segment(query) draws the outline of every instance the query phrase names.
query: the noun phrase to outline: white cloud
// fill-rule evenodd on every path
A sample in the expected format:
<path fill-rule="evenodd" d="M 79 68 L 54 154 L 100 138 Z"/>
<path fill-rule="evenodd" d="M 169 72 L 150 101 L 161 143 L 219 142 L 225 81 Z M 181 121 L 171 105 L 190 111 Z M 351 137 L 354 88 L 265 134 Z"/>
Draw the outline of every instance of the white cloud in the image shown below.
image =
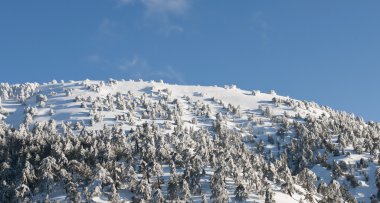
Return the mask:
<path fill-rule="evenodd" d="M 109 58 L 96 54 L 92 54 L 85 57 L 84 56 L 84 60 L 94 66 L 101 69 L 106 70 L 110 68 L 119 70 L 122 75 L 119 75 L 125 79 L 135 79 L 154 80 L 158 80 L 162 79 L 165 81 L 173 83 L 184 84 L 186 83 L 183 75 L 170 65 L 162 66 L 161 67 L 157 66 L 151 66 L 148 62 L 148 60 L 139 56 L 135 56 L 131 58 L 125 58 L 117 60 L 110 60 Z"/>
<path fill-rule="evenodd" d="M 118 0 L 119 5 L 121 6 L 122 5 L 126 5 L 130 4 L 134 2 L 134 0 Z"/>
<path fill-rule="evenodd" d="M 185 13 L 185 12 L 189 7 L 189 0 L 141 0 L 145 7 L 148 15 L 171 15 L 169 14 L 181 15 Z"/>
<path fill-rule="evenodd" d="M 128 78 L 134 79 L 155 80 L 163 79 L 164 80 L 169 80 L 169 82 L 175 82 L 180 84 L 184 84 L 185 82 L 184 77 L 172 67 L 168 66 L 164 68 L 154 68 L 150 66 L 147 60 L 137 56 L 136 56 L 131 59 L 124 60 L 117 68 L 125 74 L 126 74 Z"/>
<path fill-rule="evenodd" d="M 252 22 L 253 28 L 256 33 L 260 35 L 260 36 L 264 41 L 268 41 L 270 39 L 269 36 L 269 32 L 271 29 L 271 27 L 269 23 L 265 18 L 264 13 L 260 12 L 255 12 L 252 17 Z"/>
<path fill-rule="evenodd" d="M 97 55 L 97 54 L 94 54 L 87 56 L 86 59 L 88 62 L 95 63 L 99 63 L 101 60 L 100 56 Z"/>
<path fill-rule="evenodd" d="M 252 19 L 254 23 L 255 24 L 263 29 L 268 29 L 269 27 L 269 23 L 264 18 L 264 14 L 261 12 L 255 12 L 253 15 Z"/>
<path fill-rule="evenodd" d="M 134 58 L 126 60 L 120 65 L 119 65 L 118 69 L 124 71 L 144 71 L 148 68 L 148 64 L 146 60 L 140 58 L 136 56 Z"/>
<path fill-rule="evenodd" d="M 169 66 L 164 69 L 157 72 L 157 75 L 163 78 L 171 79 L 178 82 L 180 84 L 184 84 L 186 83 L 184 79 L 183 75 L 178 72 L 170 66 Z"/>
<path fill-rule="evenodd" d="M 134 3 L 138 3 L 143 6 L 145 18 L 150 22 L 155 24 L 159 26 L 158 32 L 167 36 L 176 32 L 183 32 L 184 28 L 177 23 L 174 23 L 174 18 L 183 17 L 187 12 L 191 6 L 190 1 L 192 0 L 118 0 L 119 6 L 130 5 Z"/>
<path fill-rule="evenodd" d="M 104 36 L 110 37 L 114 37 L 118 36 L 118 33 L 115 31 L 118 25 L 115 21 L 109 20 L 111 19 L 106 18 L 101 21 L 98 27 L 98 34 Z"/>
<path fill-rule="evenodd" d="M 182 14 L 189 8 L 190 4 L 189 0 L 117 0 L 118 5 L 122 6 L 129 5 L 130 5 L 136 2 L 139 2 L 145 7 L 147 14 L 153 15 L 160 14 Z"/>

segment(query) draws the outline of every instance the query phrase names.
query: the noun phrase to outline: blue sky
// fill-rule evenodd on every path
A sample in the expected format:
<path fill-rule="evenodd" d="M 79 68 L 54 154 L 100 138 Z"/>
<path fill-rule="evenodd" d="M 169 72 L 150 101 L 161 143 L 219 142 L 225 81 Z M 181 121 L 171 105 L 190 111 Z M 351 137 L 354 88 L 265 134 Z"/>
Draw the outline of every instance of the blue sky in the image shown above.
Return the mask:
<path fill-rule="evenodd" d="M 172 83 L 202 85 L 215 85 L 234 84 L 243 89 L 260 89 L 264 91 L 275 89 L 279 94 L 312 101 L 341 110 L 345 110 L 362 116 L 367 120 L 380 121 L 379 94 L 380 78 L 380 1 L 326 0 L 316 1 L 286 0 L 282 1 L 258 0 L 221 1 L 217 0 L 59 0 L 48 0 L 28 1 L 13 0 L 0 2 L 0 81 L 14 83 L 30 81 L 45 82 L 53 79 L 64 80 L 123 78 L 128 79 L 162 79 Z"/>

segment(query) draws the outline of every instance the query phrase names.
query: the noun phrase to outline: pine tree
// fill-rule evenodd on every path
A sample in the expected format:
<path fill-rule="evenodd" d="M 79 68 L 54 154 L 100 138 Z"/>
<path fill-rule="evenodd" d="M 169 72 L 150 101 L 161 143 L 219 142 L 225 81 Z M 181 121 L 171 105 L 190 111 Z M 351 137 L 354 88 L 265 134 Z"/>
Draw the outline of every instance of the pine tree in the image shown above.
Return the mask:
<path fill-rule="evenodd" d="M 109 199 L 112 203 L 116 203 L 120 202 L 120 198 L 117 190 L 114 183 L 113 185 L 112 183 L 111 192 L 110 199 Z"/>
<path fill-rule="evenodd" d="M 340 202 L 342 197 L 342 195 L 340 189 L 340 183 L 333 179 L 329 185 L 328 185 L 326 193 L 324 197 L 323 196 L 323 201 L 332 202 Z"/>
<path fill-rule="evenodd" d="M 309 203 L 314 203 L 314 201 L 315 203 L 314 198 L 312 194 L 308 192 L 308 193 L 305 194 L 305 201 Z"/>
<path fill-rule="evenodd" d="M 183 200 L 187 201 L 191 199 L 191 193 L 190 191 L 188 182 L 184 179 L 182 181 L 182 186 L 181 191 L 182 195 L 181 195 Z"/>
<path fill-rule="evenodd" d="M 67 198 L 72 201 L 75 202 L 80 202 L 81 200 L 81 196 L 78 190 L 78 185 L 75 183 L 71 181 L 69 182 L 65 185 L 66 192 L 67 194 Z"/>
<path fill-rule="evenodd" d="M 95 187 L 91 194 L 91 197 L 98 197 L 102 195 L 102 189 L 101 185 L 99 185 L 95 186 Z"/>
<path fill-rule="evenodd" d="M 229 198 L 228 190 L 226 189 L 224 173 L 225 172 L 223 168 L 221 167 L 219 167 L 214 173 L 213 177 L 212 175 L 211 183 L 212 191 L 211 200 L 214 202 L 228 202 Z M 224 166 L 223 162 L 221 165 Z"/>
<path fill-rule="evenodd" d="M 88 187 L 84 187 L 83 191 L 84 199 L 85 197 L 84 201 L 87 203 L 89 203 L 91 200 L 91 194 L 88 189 Z"/>
<path fill-rule="evenodd" d="M 39 170 L 42 176 L 42 184 L 43 188 L 41 189 L 46 189 L 47 192 L 50 193 L 53 186 L 55 174 L 56 174 L 55 171 L 59 168 L 57 164 L 56 165 L 56 160 L 52 157 L 49 156 L 49 157 L 44 158 L 41 162 L 41 167 L 40 165 Z"/>
<path fill-rule="evenodd" d="M 229 200 L 229 196 L 228 191 L 225 187 L 224 184 L 223 186 L 216 186 L 212 188 L 212 191 L 211 200 L 216 203 L 221 203 L 228 202 Z"/>
<path fill-rule="evenodd" d="M 167 195 L 168 195 L 167 199 L 170 200 L 174 200 L 178 198 L 179 197 L 178 194 L 179 190 L 178 179 L 177 175 L 174 172 L 170 178 L 168 183 L 167 190 Z"/>
<path fill-rule="evenodd" d="M 239 184 L 235 190 L 234 195 L 235 193 L 235 200 L 241 202 L 245 202 L 248 197 L 248 194 L 244 186 L 245 185 Z"/>
<path fill-rule="evenodd" d="M 23 184 L 19 186 L 16 189 L 16 199 L 21 202 L 21 201 L 31 198 L 31 193 L 30 189 L 27 185 Z"/>
<path fill-rule="evenodd" d="M 336 179 L 340 177 L 343 173 L 340 167 L 334 159 L 332 169 L 333 178 Z"/>
<path fill-rule="evenodd" d="M 25 165 L 22 171 L 22 176 L 21 180 L 23 184 L 29 185 L 33 185 L 33 184 L 37 178 L 35 174 L 34 167 L 33 169 L 32 163 L 31 165 L 29 161 L 27 161 L 26 160 Z"/>
<path fill-rule="evenodd" d="M 315 183 L 317 179 L 317 178 L 314 172 L 307 168 L 304 168 L 297 176 L 298 183 L 308 191 L 313 194 L 316 192 L 316 188 Z"/>
<path fill-rule="evenodd" d="M 152 203 L 164 203 L 165 201 L 164 197 L 160 189 L 156 189 L 156 190 L 153 194 L 151 200 Z"/>
<path fill-rule="evenodd" d="M 273 192 L 269 189 L 267 189 L 265 193 L 265 203 L 275 203 L 275 200 L 273 198 Z"/>
<path fill-rule="evenodd" d="M 151 196 L 151 187 L 147 180 L 146 179 L 142 179 L 142 181 L 141 179 L 138 185 L 137 183 L 135 194 L 136 194 L 136 198 L 140 199 L 140 200 L 144 199 L 145 200 L 149 200 Z"/>

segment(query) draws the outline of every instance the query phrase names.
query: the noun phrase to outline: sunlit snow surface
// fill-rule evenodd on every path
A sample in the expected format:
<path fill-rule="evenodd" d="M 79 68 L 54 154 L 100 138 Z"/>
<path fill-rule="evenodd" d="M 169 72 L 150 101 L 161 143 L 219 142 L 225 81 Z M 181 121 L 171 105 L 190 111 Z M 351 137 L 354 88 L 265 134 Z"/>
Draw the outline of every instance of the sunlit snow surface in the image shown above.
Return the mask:
<path fill-rule="evenodd" d="M 49 96 L 45 108 L 38 108 L 38 113 L 35 119 L 36 122 L 46 121 L 53 118 L 58 124 L 62 121 L 87 121 L 91 118 L 88 114 L 90 108 L 81 108 L 79 103 L 74 101 L 75 97 L 80 96 L 86 98 L 90 96 L 95 97 L 101 97 L 105 98 L 108 94 L 114 95 L 119 92 L 125 94 L 129 91 L 138 96 L 144 94 L 154 95 L 158 90 L 169 89 L 172 93 L 172 97 L 176 98 L 180 98 L 185 95 L 194 101 L 201 101 L 212 105 L 211 98 L 219 99 L 226 104 L 230 104 L 241 107 L 242 111 L 253 111 L 259 109 L 259 106 L 273 106 L 273 115 L 283 115 L 284 111 L 289 111 L 292 115 L 297 112 L 284 106 L 280 107 L 276 107 L 272 105 L 272 101 L 273 97 L 286 98 L 281 96 L 271 94 L 263 93 L 253 96 L 251 91 L 247 91 L 235 88 L 230 88 L 211 86 L 188 86 L 165 84 L 167 83 L 151 82 L 119 81 L 118 83 L 111 86 L 106 85 L 101 88 L 99 92 L 92 91 L 84 87 L 83 81 L 59 84 L 47 84 L 39 86 L 38 91 L 43 94 Z M 6 118 L 6 122 L 12 124 L 15 128 L 24 121 L 24 109 L 28 106 L 36 106 L 36 101 L 35 96 L 28 99 L 24 105 L 12 100 L 3 101 L 2 106 L 11 114 Z M 317 116 L 324 112 L 316 108 L 314 111 L 298 110 L 302 115 L 311 114 Z M 117 110 L 107 115 L 106 114 L 104 119 L 107 124 L 114 124 L 114 122 L 107 122 L 107 119 L 114 120 L 114 114 L 119 112 Z M 99 84 L 99 81 L 84 81 L 88 84 Z M 65 91 L 70 88 L 73 93 L 67 97 Z M 53 109 L 55 113 L 53 116 L 49 116 L 49 109 Z M 94 129 L 103 126 L 99 125 L 94 127 Z M 57 93 L 52 97 L 51 92 Z"/>

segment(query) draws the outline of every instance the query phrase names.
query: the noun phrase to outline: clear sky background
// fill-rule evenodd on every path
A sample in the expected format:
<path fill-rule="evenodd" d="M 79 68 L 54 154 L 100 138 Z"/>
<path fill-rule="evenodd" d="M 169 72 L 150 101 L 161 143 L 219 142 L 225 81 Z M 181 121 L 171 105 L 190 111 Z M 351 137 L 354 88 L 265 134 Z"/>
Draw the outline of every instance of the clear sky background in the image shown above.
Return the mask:
<path fill-rule="evenodd" d="M 5 0 L 0 2 L 0 82 L 20 83 L 30 81 L 44 82 L 54 79 L 61 80 L 104 79 L 162 79 L 171 83 L 201 85 L 215 85 L 234 84 L 243 89 L 259 89 L 263 91 L 274 89 L 280 94 L 315 102 L 362 116 L 367 120 L 380 121 L 380 0 L 320 0 L 316 1 L 290 0 L 273 1 L 269 0 L 77 0 Z"/>

